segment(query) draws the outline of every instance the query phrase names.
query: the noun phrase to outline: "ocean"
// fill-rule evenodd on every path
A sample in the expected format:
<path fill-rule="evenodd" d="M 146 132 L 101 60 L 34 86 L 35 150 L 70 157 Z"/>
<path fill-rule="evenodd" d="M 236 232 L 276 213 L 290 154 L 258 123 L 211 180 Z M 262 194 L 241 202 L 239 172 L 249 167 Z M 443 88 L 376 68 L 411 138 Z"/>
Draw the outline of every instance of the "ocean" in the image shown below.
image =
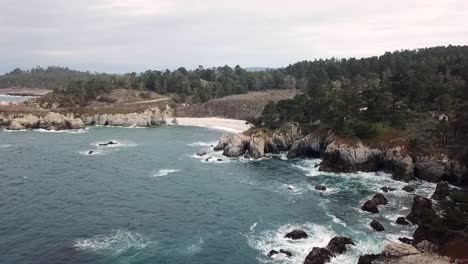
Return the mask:
<path fill-rule="evenodd" d="M 333 259 L 332 263 L 356 263 L 360 254 L 380 252 L 386 242 L 412 236 L 416 226 L 399 226 L 395 224 L 396 217 L 409 214 L 413 195 L 400 190 L 406 183 L 394 181 L 386 173 L 364 173 L 340 174 L 319 172 L 315 165 L 321 160 L 307 159 L 286 160 L 285 154 L 271 155 L 257 161 L 241 158 L 227 158 L 210 149 L 224 131 L 193 127 L 163 126 L 156 128 L 134 128 L 94 127 L 83 130 L 54 132 L 40 130 L 34 131 L 0 132 L 0 263 L 213 263 L 233 264 L 246 263 L 302 263 L 313 246 L 325 246 L 331 238 L 338 235 L 351 237 L 356 243 L 348 252 Z M 361 205 L 384 186 L 395 187 L 397 191 L 385 194 L 390 204 L 380 207 L 380 213 L 374 215 L 360 210 Z M 295 241 L 284 238 L 285 234 L 295 228 L 308 232 L 309 238 Z M 415 181 L 417 194 L 428 196 L 433 192 L 435 185 Z M 368 225 L 373 219 L 377 219 L 386 227 L 384 232 L 375 232 Z M 267 256 L 271 249 L 290 251 L 293 256 L 276 255 L 272 258 Z M 318 184 L 326 186 L 326 192 L 318 192 L 313 187 Z M 209 152 L 201 158 L 195 154 L 204 149 Z M 99 146 L 110 141 L 118 143 L 114 145 Z"/>

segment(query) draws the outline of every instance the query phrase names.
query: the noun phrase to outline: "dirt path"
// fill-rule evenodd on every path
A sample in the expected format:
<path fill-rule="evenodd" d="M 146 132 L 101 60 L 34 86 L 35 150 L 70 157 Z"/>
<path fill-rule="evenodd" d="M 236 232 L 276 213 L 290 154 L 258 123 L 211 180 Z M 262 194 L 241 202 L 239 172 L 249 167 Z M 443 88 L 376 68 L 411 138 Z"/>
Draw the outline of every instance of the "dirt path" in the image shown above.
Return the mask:
<path fill-rule="evenodd" d="M 139 104 L 150 103 L 163 101 L 168 100 L 170 100 L 170 98 L 166 97 L 165 98 L 161 98 L 152 100 L 140 101 L 136 102 L 124 103 L 126 105 Z"/>

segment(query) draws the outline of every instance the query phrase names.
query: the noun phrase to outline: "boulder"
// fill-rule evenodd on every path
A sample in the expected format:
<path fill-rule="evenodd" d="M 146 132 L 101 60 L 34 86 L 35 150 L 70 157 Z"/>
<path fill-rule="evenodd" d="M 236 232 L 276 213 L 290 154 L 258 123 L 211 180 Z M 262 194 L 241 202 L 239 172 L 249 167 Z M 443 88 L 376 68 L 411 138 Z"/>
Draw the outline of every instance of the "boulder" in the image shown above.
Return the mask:
<path fill-rule="evenodd" d="M 307 135 L 301 139 L 295 141 L 292 146 L 287 155 L 287 158 L 290 159 L 300 157 L 313 157 L 318 158 L 324 150 L 325 145 L 325 137 L 323 131 L 317 131 Z"/>
<path fill-rule="evenodd" d="M 83 122 L 80 118 L 74 118 L 76 119 L 72 119 L 69 123 L 69 128 L 72 129 L 81 129 L 85 128 L 85 124 Z"/>
<path fill-rule="evenodd" d="M 247 150 L 244 154 L 243 158 L 244 157 L 246 159 L 250 159 L 251 157 L 249 150 Z"/>
<path fill-rule="evenodd" d="M 380 167 L 385 171 L 392 173 L 393 178 L 397 180 L 409 181 L 414 178 L 414 165 L 413 160 L 408 154 L 405 148 L 401 146 L 397 146 L 389 149 L 382 154 L 380 160 Z"/>
<path fill-rule="evenodd" d="M 446 171 L 446 163 L 440 160 L 427 157 L 425 158 L 421 158 L 421 161 L 418 161 L 415 166 L 415 175 L 416 177 L 425 181 L 432 182 L 437 182 L 441 180 L 444 176 Z"/>
<path fill-rule="evenodd" d="M 93 154 L 95 152 L 93 151 L 89 151 L 88 154 L 89 155 Z"/>
<path fill-rule="evenodd" d="M 384 193 L 388 193 L 389 192 L 394 191 L 397 189 L 390 187 L 385 186 L 381 188 L 380 188 Z"/>
<path fill-rule="evenodd" d="M 385 230 L 381 223 L 376 220 L 373 220 L 370 224 L 371 227 L 376 231 L 380 232 Z"/>
<path fill-rule="evenodd" d="M 224 149 L 228 144 L 231 140 L 232 139 L 231 136 L 227 135 L 222 135 L 222 136 L 219 141 L 217 145 L 213 148 L 216 151 L 220 151 L 224 150 Z"/>
<path fill-rule="evenodd" d="M 204 156 L 208 153 L 206 151 L 202 150 L 201 150 L 197 152 L 197 156 Z"/>
<path fill-rule="evenodd" d="M 401 189 L 407 192 L 413 192 L 415 191 L 415 187 L 411 185 L 406 185 L 408 186 L 405 186 Z"/>
<path fill-rule="evenodd" d="M 410 245 L 402 243 L 389 243 L 384 246 L 384 251 L 383 249 L 382 255 L 386 257 L 394 258 L 411 255 L 419 254 L 419 252 L 417 249 Z"/>
<path fill-rule="evenodd" d="M 308 235 L 305 231 L 299 230 L 293 230 L 285 235 L 285 238 L 294 239 L 292 240 L 304 239 L 308 237 Z"/>
<path fill-rule="evenodd" d="M 409 223 L 410 222 L 406 221 L 405 217 L 399 217 L 396 219 L 396 223 L 400 225 L 409 225 Z"/>
<path fill-rule="evenodd" d="M 378 205 L 384 205 L 388 204 L 388 202 L 384 195 L 381 193 L 377 193 L 373 198 L 372 200 L 374 200 L 375 204 Z"/>
<path fill-rule="evenodd" d="M 249 150 L 248 150 L 250 154 L 253 159 L 257 159 L 261 158 L 265 156 L 265 141 L 261 136 L 253 135 L 250 140 L 249 145 Z"/>
<path fill-rule="evenodd" d="M 304 264 L 323 264 L 329 262 L 330 262 L 331 258 L 336 256 L 334 254 L 327 249 L 324 248 L 314 247 L 310 253 L 307 256 L 304 262 Z"/>
<path fill-rule="evenodd" d="M 224 156 L 231 157 L 236 157 L 240 156 L 244 154 L 246 150 L 250 140 L 250 137 L 246 136 L 242 134 L 236 134 L 232 139 L 227 145 L 224 149 L 223 154 Z"/>
<path fill-rule="evenodd" d="M 280 251 L 279 252 L 284 254 L 288 256 L 288 257 L 292 257 L 292 253 L 289 251 L 285 251 L 287 250 L 280 249 Z"/>
<path fill-rule="evenodd" d="M 7 129 L 10 130 L 21 130 L 26 128 L 20 124 L 15 120 L 13 120 L 10 125 L 9 125 Z"/>
<path fill-rule="evenodd" d="M 268 254 L 268 257 L 272 257 L 274 255 L 279 254 L 279 252 L 275 250 L 271 250 Z"/>
<path fill-rule="evenodd" d="M 364 211 L 371 212 L 369 213 L 374 213 L 374 214 L 379 212 L 377 205 L 373 199 L 366 201 L 362 207 L 360 208 Z"/>
<path fill-rule="evenodd" d="M 341 254 L 345 252 L 347 250 L 346 245 L 355 245 L 351 238 L 338 236 L 333 238 L 329 241 L 329 242 L 326 247 L 326 249 L 335 254 Z"/>
<path fill-rule="evenodd" d="M 439 249 L 440 248 L 436 245 L 426 240 L 424 240 L 420 242 L 415 246 L 419 251 L 423 252 L 434 253 L 438 251 Z"/>
<path fill-rule="evenodd" d="M 357 264 L 372 264 L 374 260 L 378 259 L 380 256 L 380 254 L 368 254 L 366 255 L 360 256 Z"/>
<path fill-rule="evenodd" d="M 442 181 L 444 182 L 439 182 L 436 187 L 436 189 L 431 198 L 435 200 L 443 200 L 449 195 L 450 191 L 449 185 L 448 182 Z"/>
<path fill-rule="evenodd" d="M 326 191 L 326 187 L 322 185 L 317 185 L 316 187 L 315 185 L 315 190 L 320 191 Z"/>
<path fill-rule="evenodd" d="M 421 220 L 421 219 L 426 212 L 426 210 L 432 210 L 432 204 L 431 200 L 420 196 L 415 196 L 413 199 L 413 203 L 410 214 L 405 218 L 407 219 L 414 224 L 419 224 Z"/>

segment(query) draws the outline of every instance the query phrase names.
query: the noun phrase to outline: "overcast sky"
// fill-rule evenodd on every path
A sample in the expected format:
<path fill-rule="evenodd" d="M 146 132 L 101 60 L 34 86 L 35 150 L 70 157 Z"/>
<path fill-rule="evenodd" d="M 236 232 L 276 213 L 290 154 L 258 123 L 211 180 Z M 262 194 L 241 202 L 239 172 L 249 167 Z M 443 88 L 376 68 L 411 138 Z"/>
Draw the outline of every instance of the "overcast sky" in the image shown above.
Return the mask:
<path fill-rule="evenodd" d="M 279 67 L 301 60 L 333 57 L 358 57 L 379 55 L 386 51 L 401 49 L 453 44 L 458 45 L 468 44 L 468 0 L 328 0 L 324 1 L 306 0 L 153 0 L 0 0 L 0 72 L 5 72 L 17 67 L 24 68 L 52 65 L 66 66 L 77 69 L 104 72 L 116 72 L 142 71 L 146 69 L 173 69 L 180 66 L 193 68 L 199 65 L 212 66 L 229 65 Z"/>

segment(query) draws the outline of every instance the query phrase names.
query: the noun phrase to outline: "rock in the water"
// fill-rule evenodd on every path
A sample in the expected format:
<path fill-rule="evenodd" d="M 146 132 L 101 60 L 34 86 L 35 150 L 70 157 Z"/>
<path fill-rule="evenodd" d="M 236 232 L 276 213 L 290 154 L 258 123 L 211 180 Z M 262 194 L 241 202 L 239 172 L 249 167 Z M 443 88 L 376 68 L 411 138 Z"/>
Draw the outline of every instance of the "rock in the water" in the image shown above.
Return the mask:
<path fill-rule="evenodd" d="M 224 150 L 224 149 L 228 144 L 231 139 L 231 137 L 227 135 L 223 135 L 220 139 L 220 140 L 216 146 L 214 148 L 215 151 L 220 151 Z"/>
<path fill-rule="evenodd" d="M 243 158 L 244 157 L 246 159 L 250 159 L 251 157 L 249 150 L 247 150 L 244 154 Z"/>
<path fill-rule="evenodd" d="M 375 230 L 379 232 L 380 232 L 385 230 L 382 224 L 376 220 L 373 220 L 370 224 L 371 227 Z"/>
<path fill-rule="evenodd" d="M 208 153 L 206 151 L 202 150 L 201 150 L 197 152 L 197 156 L 204 156 Z"/>
<path fill-rule="evenodd" d="M 413 243 L 413 239 L 405 237 L 402 237 L 398 238 L 399 241 L 406 244 L 412 245 Z"/>
<path fill-rule="evenodd" d="M 322 185 L 317 185 L 316 187 L 315 185 L 315 190 L 320 191 L 326 191 L 326 187 Z"/>
<path fill-rule="evenodd" d="M 406 185 L 408 186 L 405 186 L 401 189 L 407 192 L 413 192 L 415 191 L 415 187 L 411 185 Z"/>
<path fill-rule="evenodd" d="M 379 212 L 377 205 L 373 199 L 365 202 L 363 206 L 360 208 L 364 211 L 371 212 L 369 213 L 374 213 L 374 214 Z"/>
<path fill-rule="evenodd" d="M 89 151 L 88 154 L 89 155 L 93 154 L 95 152 L 93 151 Z"/>
<path fill-rule="evenodd" d="M 269 257 L 272 257 L 274 255 L 279 254 L 279 252 L 275 250 L 271 250 L 268 254 Z"/>
<path fill-rule="evenodd" d="M 415 246 L 417 249 L 423 252 L 433 253 L 438 251 L 439 249 L 440 248 L 436 245 L 426 240 L 423 240 Z"/>
<path fill-rule="evenodd" d="M 112 141 L 108 141 L 110 142 L 97 144 L 100 146 L 116 145 L 119 143 Z"/>
<path fill-rule="evenodd" d="M 293 230 L 285 235 L 286 238 L 289 238 L 294 240 L 307 238 L 308 236 L 308 235 L 305 231 L 299 230 Z"/>
<path fill-rule="evenodd" d="M 331 252 L 335 254 L 340 254 L 344 253 L 347 249 L 346 250 L 346 245 L 355 245 L 351 238 L 338 236 L 333 238 L 332 238 L 327 245 L 326 248 L 327 249 Z"/>
<path fill-rule="evenodd" d="M 449 195 L 450 191 L 449 185 L 448 182 L 442 181 L 444 182 L 439 182 L 436 187 L 436 189 L 434 193 L 431 198 L 435 200 L 443 200 Z"/>
<path fill-rule="evenodd" d="M 314 247 L 310 253 L 309 253 L 304 262 L 304 264 L 323 264 L 329 262 L 330 262 L 331 258 L 336 256 L 333 253 L 327 249 L 324 248 Z"/>
<path fill-rule="evenodd" d="M 360 256 L 357 264 L 372 264 L 374 260 L 378 259 L 380 256 L 380 254 L 369 254 L 361 256 Z"/>
<path fill-rule="evenodd" d="M 26 128 L 20 124 L 16 121 L 12 121 L 10 125 L 9 125 L 7 129 L 10 130 L 21 130 Z"/>
<path fill-rule="evenodd" d="M 250 137 L 246 136 L 242 134 L 237 134 L 232 138 L 224 149 L 223 154 L 224 156 L 231 157 L 236 157 L 240 156 L 244 154 L 246 150 L 246 147 L 249 145 Z"/>
<path fill-rule="evenodd" d="M 223 159 L 218 158 L 217 161 L 219 162 L 223 161 Z"/>
<path fill-rule="evenodd" d="M 415 196 L 413 199 L 413 203 L 412 208 L 410 214 L 405 218 L 407 219 L 414 224 L 419 224 L 423 215 L 426 211 L 427 210 L 432 210 L 432 204 L 431 200 L 420 196 Z"/>
<path fill-rule="evenodd" d="M 261 158 L 265 156 L 265 140 L 259 135 L 255 135 L 250 139 L 249 146 L 249 152 L 251 156 L 253 159 L 257 159 Z"/>
<path fill-rule="evenodd" d="M 384 195 L 380 193 L 377 193 L 373 198 L 373 199 L 377 206 L 378 205 L 384 205 L 388 204 L 388 202 Z"/>
<path fill-rule="evenodd" d="M 209 157 L 205 159 L 206 162 L 211 161 L 209 160 L 213 159 L 213 157 Z"/>
<path fill-rule="evenodd" d="M 387 193 L 388 192 L 394 191 L 397 189 L 390 187 L 385 186 L 381 188 L 380 188 L 383 192 Z"/>
<path fill-rule="evenodd" d="M 288 257 L 292 257 L 292 253 L 288 251 L 282 249 L 281 248 L 279 252 L 284 254 L 288 256 Z"/>
<path fill-rule="evenodd" d="M 406 221 L 405 217 L 398 217 L 396 221 L 397 224 L 402 225 L 409 225 L 409 223 L 410 222 Z"/>

